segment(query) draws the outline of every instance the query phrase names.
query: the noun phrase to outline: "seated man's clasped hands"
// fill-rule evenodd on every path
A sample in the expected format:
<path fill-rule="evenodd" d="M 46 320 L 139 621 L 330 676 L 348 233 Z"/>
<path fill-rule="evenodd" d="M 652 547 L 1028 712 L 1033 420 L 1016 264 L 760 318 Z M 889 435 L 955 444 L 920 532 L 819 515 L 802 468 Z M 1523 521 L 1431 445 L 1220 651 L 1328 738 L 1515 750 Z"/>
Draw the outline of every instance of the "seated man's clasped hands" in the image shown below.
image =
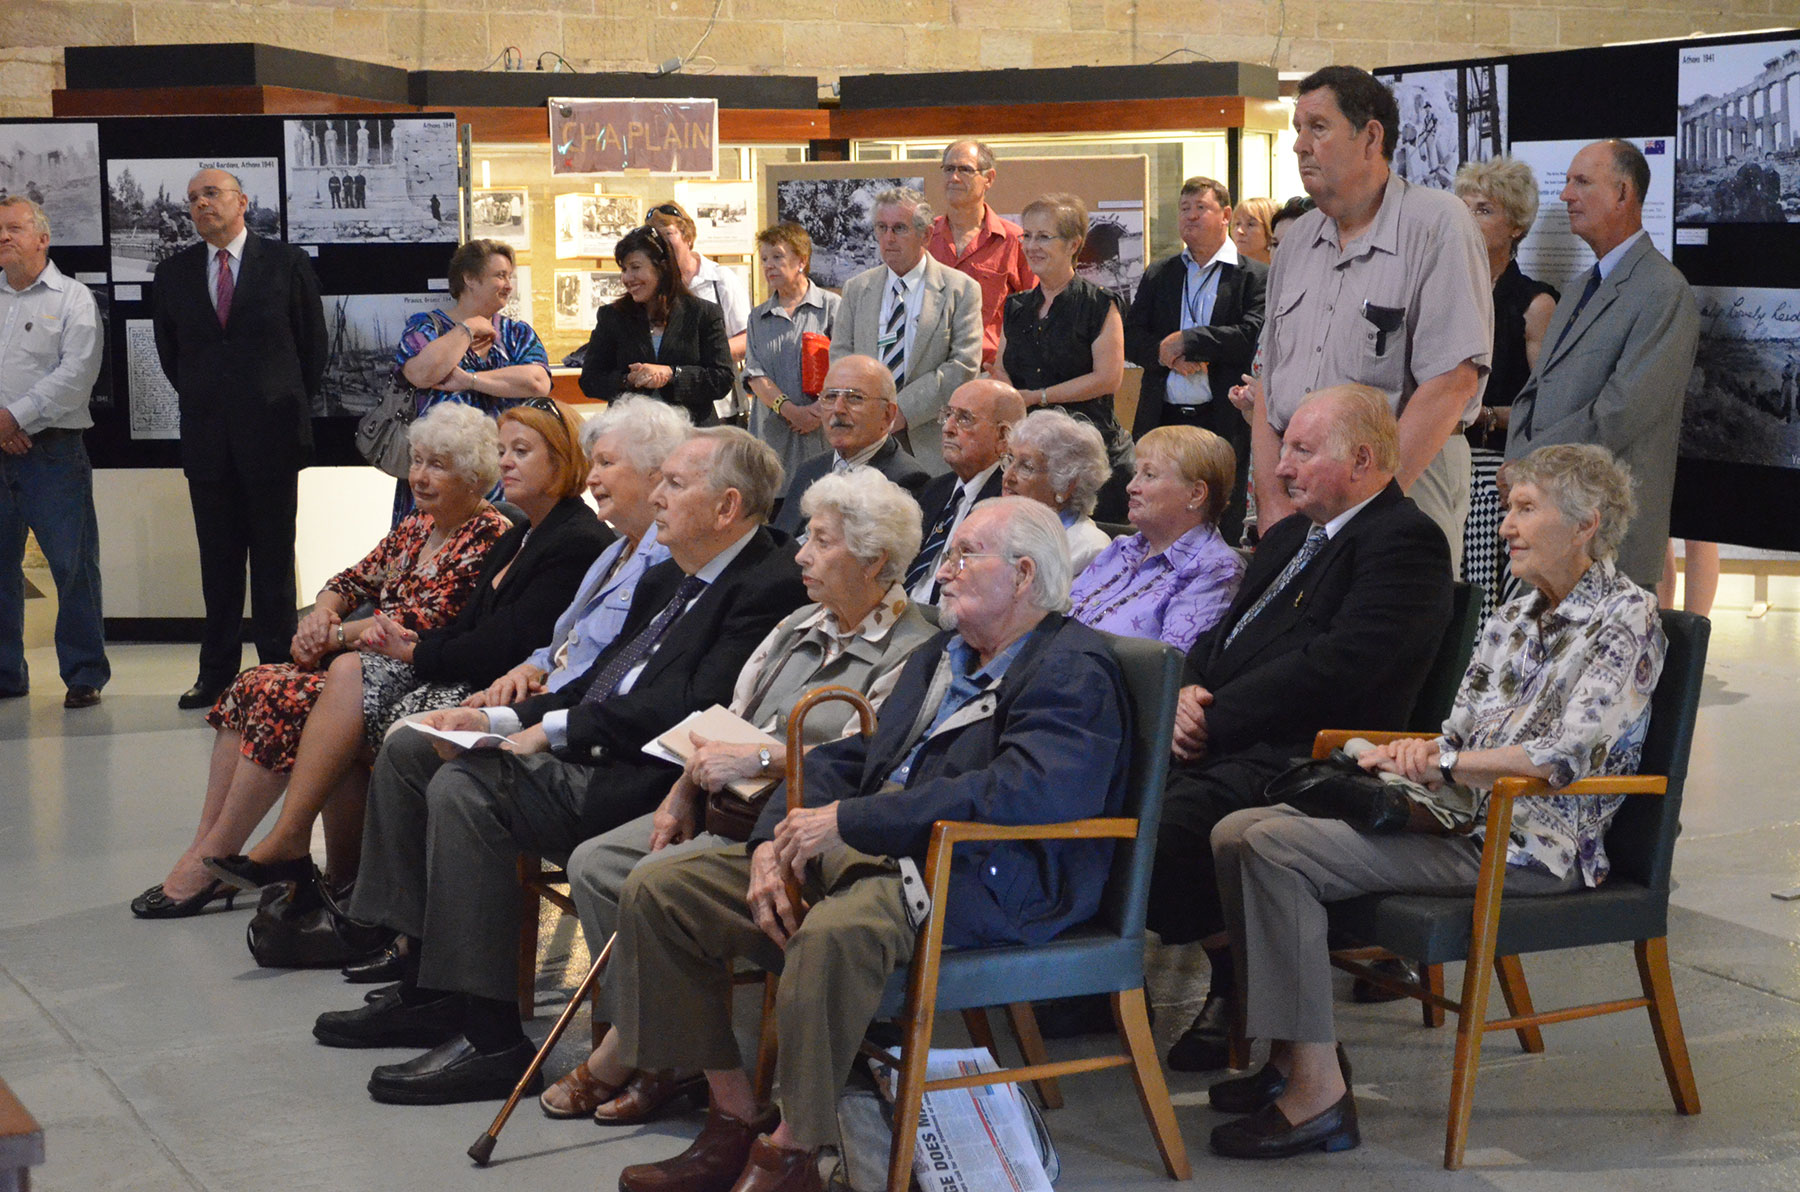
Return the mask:
<path fill-rule="evenodd" d="M 1003 498 L 978 504 L 957 530 L 939 570 L 944 631 L 909 658 L 872 739 L 853 736 L 816 747 L 805 759 L 806 807 L 786 813 L 779 790 L 745 845 L 641 863 L 624 883 L 614 955 L 620 1063 L 643 1069 L 704 1069 L 712 1100 L 706 1126 L 690 1149 L 669 1161 L 626 1168 L 619 1180 L 623 1190 L 734 1187 L 815 1189 L 817 1148 L 837 1142 L 836 1099 L 889 976 L 910 959 L 916 937 L 902 901 L 899 858 L 922 858 L 936 820 L 968 820 L 1012 824 L 1053 823 L 1116 811 L 1124 796 L 1129 718 L 1122 677 L 1101 635 L 1063 616 L 1070 579 L 1065 530 L 1052 512 L 1030 499 Z M 1045 941 L 1097 912 L 1110 860 L 1110 841 L 1007 842 L 956 850 L 944 906 L 946 944 L 971 946 Z M 782 973 L 777 1002 L 779 1108 L 757 1104 L 732 1031 L 727 964 L 740 958 Z M 798 880 L 803 902 L 789 898 L 787 881 Z"/>
<path fill-rule="evenodd" d="M 1666 647 L 1654 597 L 1620 573 L 1612 558 L 1634 511 L 1630 478 L 1603 447 L 1567 445 L 1543 448 L 1507 466 L 1508 509 L 1501 528 L 1514 576 L 1532 591 L 1500 608 L 1484 628 L 1441 735 L 1380 746 L 1359 758 L 1366 768 L 1400 774 L 1432 788 L 1450 782 L 1484 795 L 1501 775 L 1535 776 L 1556 790 L 1584 777 L 1635 772 Z M 1211 834 L 1226 919 L 1245 968 L 1247 1034 L 1273 1041 L 1269 1064 L 1257 1074 L 1212 1087 L 1213 1107 L 1247 1115 L 1213 1130 L 1212 1149 L 1229 1157 L 1266 1158 L 1356 1146 L 1360 1138 L 1346 1060 L 1335 1042 L 1325 903 L 1374 892 L 1470 893 L 1479 870 L 1484 822 L 1469 836 L 1361 833 L 1340 820 L 1309 818 L 1286 805 L 1242 810 L 1224 818 Z M 1623 796 L 1521 799 L 1514 807 L 1504 889 L 1507 896 L 1561 893 L 1602 884 L 1609 871 L 1604 837 Z"/>

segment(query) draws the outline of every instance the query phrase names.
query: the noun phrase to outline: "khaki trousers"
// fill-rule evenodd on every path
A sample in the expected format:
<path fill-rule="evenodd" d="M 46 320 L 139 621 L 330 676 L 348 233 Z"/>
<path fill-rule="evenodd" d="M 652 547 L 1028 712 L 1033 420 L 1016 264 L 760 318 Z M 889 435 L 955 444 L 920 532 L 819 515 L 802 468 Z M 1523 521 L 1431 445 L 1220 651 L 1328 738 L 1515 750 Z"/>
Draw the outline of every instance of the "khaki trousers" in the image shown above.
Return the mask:
<path fill-rule="evenodd" d="M 744 1066 L 732 1027 L 730 965 L 741 959 L 782 974 L 777 1002 L 779 1049 L 776 1067 L 777 1101 L 797 1142 L 809 1148 L 838 1143 L 836 1102 L 890 975 L 909 961 L 916 941 L 903 907 L 895 862 L 845 848 L 813 865 L 803 892 L 812 909 L 783 951 L 753 923 L 745 902 L 751 867 L 745 845 L 736 845 L 665 860 L 654 854 L 632 869 L 621 898 L 614 958 L 616 1013 L 623 1062 L 641 1068 L 739 1069 Z"/>
<path fill-rule="evenodd" d="M 1459 429 L 1451 433 L 1442 448 L 1407 492 L 1419 508 L 1444 532 L 1450 548 L 1453 578 L 1462 579 L 1463 534 L 1469 511 L 1472 462 L 1469 444 Z"/>

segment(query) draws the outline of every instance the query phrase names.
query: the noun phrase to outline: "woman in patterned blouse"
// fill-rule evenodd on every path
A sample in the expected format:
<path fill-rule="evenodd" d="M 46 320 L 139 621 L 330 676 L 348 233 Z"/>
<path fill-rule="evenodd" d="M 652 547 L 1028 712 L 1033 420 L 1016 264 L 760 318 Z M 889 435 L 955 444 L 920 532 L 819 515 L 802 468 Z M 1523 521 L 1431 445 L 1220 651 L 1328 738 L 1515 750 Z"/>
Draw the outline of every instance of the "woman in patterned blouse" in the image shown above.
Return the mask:
<path fill-rule="evenodd" d="M 395 368 L 415 391 L 414 418 L 443 403 L 454 402 L 479 408 L 491 418 L 524 401 L 549 396 L 551 385 L 547 352 L 529 323 L 500 314 L 512 298 L 517 278 L 513 248 L 501 241 L 484 239 L 467 242 L 453 253 L 447 271 L 449 293 L 454 302 L 448 311 L 437 309 L 412 315 L 403 330 L 395 356 Z M 406 480 L 397 485 L 394 514 L 395 524 L 415 507 Z M 497 488 L 488 498 L 499 499 Z"/>
<path fill-rule="evenodd" d="M 1071 617 L 1094 628 L 1121 635 L 1160 639 L 1184 653 L 1225 614 L 1244 572 L 1244 561 L 1215 528 L 1233 490 L 1237 463 L 1231 445 L 1211 431 L 1191 426 L 1165 426 L 1150 431 L 1137 442 L 1134 477 L 1127 489 L 1129 520 L 1138 533 L 1111 541 L 1077 577 L 1071 595 Z"/>
<path fill-rule="evenodd" d="M 241 673 L 209 713 L 206 720 L 216 730 L 208 785 L 196 838 L 163 881 L 131 902 L 132 913 L 142 918 L 171 918 L 197 914 L 208 902 L 237 893 L 205 872 L 202 857 L 235 854 L 285 788 L 307 719 L 324 687 L 330 658 L 355 648 L 380 613 L 415 633 L 449 624 L 473 593 L 488 551 L 511 526 L 482 496 L 499 477 L 498 433 L 493 422 L 464 405 L 439 407 L 411 427 L 411 485 L 419 505 L 359 563 L 329 580 L 292 638 L 293 663 L 261 665 Z"/>
<path fill-rule="evenodd" d="M 1513 573 L 1531 592 L 1501 607 L 1483 630 L 1440 737 L 1397 741 L 1362 754 L 1362 765 L 1436 787 L 1448 782 L 1474 789 L 1479 802 L 1502 775 L 1531 775 L 1558 789 L 1584 777 L 1635 772 L 1666 647 L 1654 597 L 1618 572 L 1612 557 L 1634 511 L 1630 477 L 1603 447 L 1559 444 L 1540 449 L 1502 469 L 1508 511 L 1501 526 Z M 1478 874 L 1484 823 L 1467 837 L 1412 833 L 1364 835 L 1339 820 L 1306 818 L 1288 806 L 1238 811 L 1218 824 L 1212 839 L 1226 909 L 1248 982 L 1247 1032 L 1274 1040 L 1269 1066 L 1254 1076 L 1225 1082 L 1209 1091 L 1214 1108 L 1248 1115 L 1215 1128 L 1212 1149 L 1233 1157 L 1268 1158 L 1357 1146 L 1356 1108 L 1334 1032 L 1325 903 L 1373 892 L 1469 893 Z M 1600 885 L 1608 875 L 1603 834 L 1623 798 L 1551 797 L 1520 800 L 1511 822 L 1504 890 L 1510 896 L 1561 893 Z"/>

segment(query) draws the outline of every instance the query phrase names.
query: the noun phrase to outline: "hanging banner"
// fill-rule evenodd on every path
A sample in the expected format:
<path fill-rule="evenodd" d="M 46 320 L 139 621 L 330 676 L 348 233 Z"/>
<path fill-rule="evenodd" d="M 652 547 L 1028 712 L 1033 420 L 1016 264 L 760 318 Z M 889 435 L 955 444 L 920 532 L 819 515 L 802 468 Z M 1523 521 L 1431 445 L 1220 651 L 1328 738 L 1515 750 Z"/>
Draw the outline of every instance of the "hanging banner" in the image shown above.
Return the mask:
<path fill-rule="evenodd" d="M 615 174 L 630 170 L 670 176 L 714 176 L 717 172 L 717 101 L 713 99 L 619 99 L 551 98 L 548 102 L 553 174 Z"/>

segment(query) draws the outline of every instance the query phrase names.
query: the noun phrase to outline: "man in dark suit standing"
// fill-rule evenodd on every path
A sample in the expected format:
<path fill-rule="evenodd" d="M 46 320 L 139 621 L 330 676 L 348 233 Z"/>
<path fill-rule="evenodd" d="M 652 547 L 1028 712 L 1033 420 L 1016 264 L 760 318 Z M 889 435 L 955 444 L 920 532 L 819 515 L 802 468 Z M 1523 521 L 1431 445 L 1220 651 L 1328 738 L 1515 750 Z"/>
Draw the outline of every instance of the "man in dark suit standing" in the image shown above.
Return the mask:
<path fill-rule="evenodd" d="M 1184 182 L 1180 193 L 1178 226 L 1185 250 L 1150 267 L 1125 320 L 1126 354 L 1145 371 L 1132 432 L 1135 439 L 1162 425 L 1195 425 L 1211 431 L 1231 444 L 1237 457 L 1236 481 L 1219 526 L 1227 542 L 1236 543 L 1242 534 L 1251 437 L 1248 420 L 1229 402 L 1229 390 L 1250 367 L 1263 324 L 1267 266 L 1239 256 L 1228 234 L 1232 212 L 1229 189 L 1211 178 L 1195 177 Z"/>
<path fill-rule="evenodd" d="M 928 471 L 890 435 L 899 408 L 892 373 L 873 357 L 852 355 L 836 358 L 829 367 L 817 405 L 823 415 L 824 436 L 833 450 L 808 461 L 795 470 L 773 524 L 774 528 L 797 538 L 804 528 L 800 498 L 814 481 L 829 473 L 860 465 L 872 467 L 916 497 L 930 478 Z"/>
<path fill-rule="evenodd" d="M 1023 397 L 1011 386 L 985 376 L 965 383 L 952 394 L 943 416 L 942 456 L 952 471 L 933 478 L 917 494 L 923 517 L 923 536 L 920 550 L 903 578 L 912 600 L 935 605 L 938 593 L 937 568 L 958 526 L 978 502 L 1002 495 L 1002 459 L 1009 429 L 1027 415 Z"/>
<path fill-rule="evenodd" d="M 400 987 L 358 1010 L 322 1014 L 313 1033 L 323 1044 L 342 1047 L 413 1046 L 434 1048 L 411 1062 L 377 1068 L 368 1088 L 377 1101 L 438 1104 L 506 1096 L 535 1053 L 520 1029 L 516 1007 L 517 859 L 521 851 L 565 857 L 577 844 L 654 809 L 681 771 L 641 752 L 644 745 L 695 711 L 730 702 L 742 665 L 778 621 L 808 600 L 792 548 L 763 526 L 782 472 L 773 450 L 737 427 L 702 429 L 667 456 L 653 500 L 658 537 L 672 558 L 644 573 L 620 634 L 581 679 L 511 707 L 444 709 L 424 718 L 433 728 L 504 733 L 505 748 L 476 750 L 445 761 L 425 735 L 402 729 L 383 745 L 371 777 L 362 864 L 351 909 L 356 918 L 388 926 L 409 940 Z"/>
<path fill-rule="evenodd" d="M 1394 477 L 1399 458 L 1396 421 L 1383 395 L 1366 385 L 1344 385 L 1317 391 L 1301 405 L 1287 426 L 1275 475 L 1297 512 L 1267 530 L 1227 616 L 1196 642 L 1187 659 L 1151 891 L 1150 923 L 1166 943 L 1201 942 L 1213 964 L 1212 983 L 1203 1010 L 1169 1053 L 1170 1067 L 1198 1072 L 1223 1066 L 1235 992 L 1233 968 L 1215 878 L 1209 834 L 1225 814 L 1261 803 L 1265 784 L 1297 757 L 1308 756 L 1315 732 L 1328 727 L 1403 729 L 1450 619 L 1452 578 L 1448 545 L 1441 530 L 1403 494 Z"/>
<path fill-rule="evenodd" d="M 156 268 L 153 287 L 154 330 L 160 364 L 179 394 L 181 461 L 188 483 L 199 551 L 206 616 L 196 682 L 178 701 L 182 708 L 210 707 L 241 666 L 240 625 L 248 558 L 255 643 L 261 663 L 285 662 L 296 623 L 294 547 L 298 472 L 310 460 L 312 399 L 320 388 L 329 349 L 319 288 L 307 255 L 297 248 L 252 234 L 244 224 L 248 200 L 237 177 L 213 168 L 197 173 L 188 184 L 189 209 L 202 241 L 171 256 Z"/>

